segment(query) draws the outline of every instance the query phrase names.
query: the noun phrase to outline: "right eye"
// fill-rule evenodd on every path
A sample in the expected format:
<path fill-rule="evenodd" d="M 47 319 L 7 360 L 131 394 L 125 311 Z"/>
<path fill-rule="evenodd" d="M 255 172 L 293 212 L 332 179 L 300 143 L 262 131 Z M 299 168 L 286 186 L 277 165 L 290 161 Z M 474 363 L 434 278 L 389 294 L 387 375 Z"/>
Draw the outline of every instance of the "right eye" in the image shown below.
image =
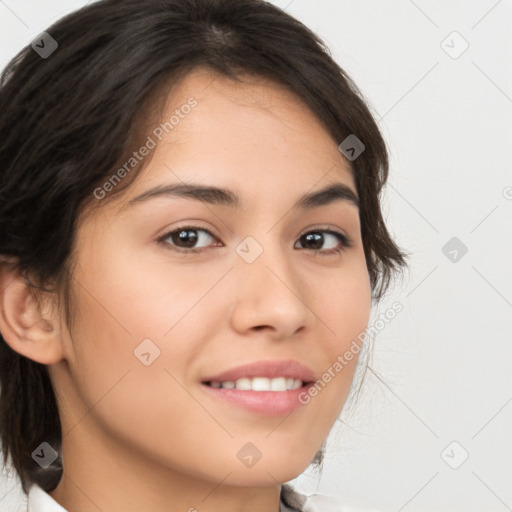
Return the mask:
<path fill-rule="evenodd" d="M 209 240 L 216 239 L 208 230 L 195 226 L 183 226 L 167 233 L 158 239 L 160 240 L 158 241 L 171 245 L 172 248 L 180 252 L 201 252 L 201 249 L 209 246 Z M 196 244 L 200 244 L 197 247 Z"/>

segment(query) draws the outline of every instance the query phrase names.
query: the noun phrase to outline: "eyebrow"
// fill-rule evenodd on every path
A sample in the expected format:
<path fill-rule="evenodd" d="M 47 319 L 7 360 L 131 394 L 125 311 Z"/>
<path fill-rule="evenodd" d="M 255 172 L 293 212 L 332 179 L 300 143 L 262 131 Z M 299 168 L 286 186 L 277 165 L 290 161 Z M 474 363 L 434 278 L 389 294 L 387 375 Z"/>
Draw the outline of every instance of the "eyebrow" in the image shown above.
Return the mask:
<path fill-rule="evenodd" d="M 228 189 L 191 183 L 183 184 L 177 184 L 161 185 L 154 187 L 131 199 L 126 206 L 142 203 L 157 197 L 182 197 L 200 201 L 214 205 L 220 205 L 235 208 L 240 208 L 242 204 L 240 197 L 233 191 Z M 340 182 L 336 182 L 316 191 L 303 195 L 295 204 L 292 208 L 299 209 L 308 209 L 320 206 L 324 206 L 341 201 L 345 201 L 359 208 L 359 199 L 352 189 L 348 186 Z"/>

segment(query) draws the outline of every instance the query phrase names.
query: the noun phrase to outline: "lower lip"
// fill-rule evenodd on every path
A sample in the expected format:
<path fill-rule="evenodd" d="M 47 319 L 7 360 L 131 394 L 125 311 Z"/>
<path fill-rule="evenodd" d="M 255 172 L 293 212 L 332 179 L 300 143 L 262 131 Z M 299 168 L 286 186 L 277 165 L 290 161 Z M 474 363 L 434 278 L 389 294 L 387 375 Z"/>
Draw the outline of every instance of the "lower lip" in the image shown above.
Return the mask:
<path fill-rule="evenodd" d="M 224 400 L 249 411 L 260 415 L 276 417 L 289 414 L 304 404 L 299 401 L 299 395 L 306 393 L 313 383 L 309 383 L 295 390 L 279 391 L 259 391 L 217 388 L 216 389 L 203 383 L 201 384 L 209 393 L 218 398 Z"/>

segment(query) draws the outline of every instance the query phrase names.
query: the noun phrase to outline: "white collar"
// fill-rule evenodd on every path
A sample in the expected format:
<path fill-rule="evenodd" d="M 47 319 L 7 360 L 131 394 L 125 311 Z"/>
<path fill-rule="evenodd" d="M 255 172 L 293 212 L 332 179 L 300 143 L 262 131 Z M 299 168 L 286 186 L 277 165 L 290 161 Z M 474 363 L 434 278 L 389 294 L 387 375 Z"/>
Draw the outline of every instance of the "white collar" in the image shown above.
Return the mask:
<path fill-rule="evenodd" d="M 28 494 L 28 505 L 27 512 L 69 512 L 59 504 L 46 492 L 37 484 L 33 484 L 30 488 Z"/>

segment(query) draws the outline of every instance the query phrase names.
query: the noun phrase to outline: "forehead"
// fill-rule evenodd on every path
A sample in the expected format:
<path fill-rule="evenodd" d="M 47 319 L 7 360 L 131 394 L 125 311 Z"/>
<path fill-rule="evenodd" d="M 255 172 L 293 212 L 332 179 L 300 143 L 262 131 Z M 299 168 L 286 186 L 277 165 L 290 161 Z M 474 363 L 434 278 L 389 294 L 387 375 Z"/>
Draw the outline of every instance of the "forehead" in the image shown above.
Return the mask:
<path fill-rule="evenodd" d="M 343 182 L 356 193 L 351 164 L 343 157 L 334 138 L 306 104 L 294 93 L 284 86 L 263 78 L 250 75 L 242 75 L 243 84 L 209 70 L 200 68 L 191 72 L 167 91 L 166 103 L 157 121 L 145 131 L 156 142 L 148 164 L 143 166 L 137 179 L 123 196 L 121 210 L 135 197 L 150 187 L 165 184 L 195 182 L 213 183 L 236 191 L 243 201 L 266 191 L 280 189 L 282 198 L 303 195 L 306 191 L 336 182 Z"/>
<path fill-rule="evenodd" d="M 166 109 L 163 115 L 164 120 L 172 117 L 173 112 L 179 111 L 192 97 L 198 104 L 174 126 L 164 141 L 178 145 L 186 144 L 190 140 L 194 143 L 199 143 L 211 150 L 215 147 L 210 141 L 214 141 L 220 152 L 248 152 L 247 157 L 254 156 L 249 150 L 256 147 L 261 158 L 271 155 L 277 157 L 285 154 L 291 160 L 307 157 L 309 161 L 317 160 L 324 164 L 327 157 L 348 170 L 351 166 L 338 149 L 338 144 L 323 124 L 301 98 L 287 87 L 262 77 L 247 74 L 239 76 L 239 82 L 206 69 L 199 68 L 191 72 L 168 92 Z"/>

